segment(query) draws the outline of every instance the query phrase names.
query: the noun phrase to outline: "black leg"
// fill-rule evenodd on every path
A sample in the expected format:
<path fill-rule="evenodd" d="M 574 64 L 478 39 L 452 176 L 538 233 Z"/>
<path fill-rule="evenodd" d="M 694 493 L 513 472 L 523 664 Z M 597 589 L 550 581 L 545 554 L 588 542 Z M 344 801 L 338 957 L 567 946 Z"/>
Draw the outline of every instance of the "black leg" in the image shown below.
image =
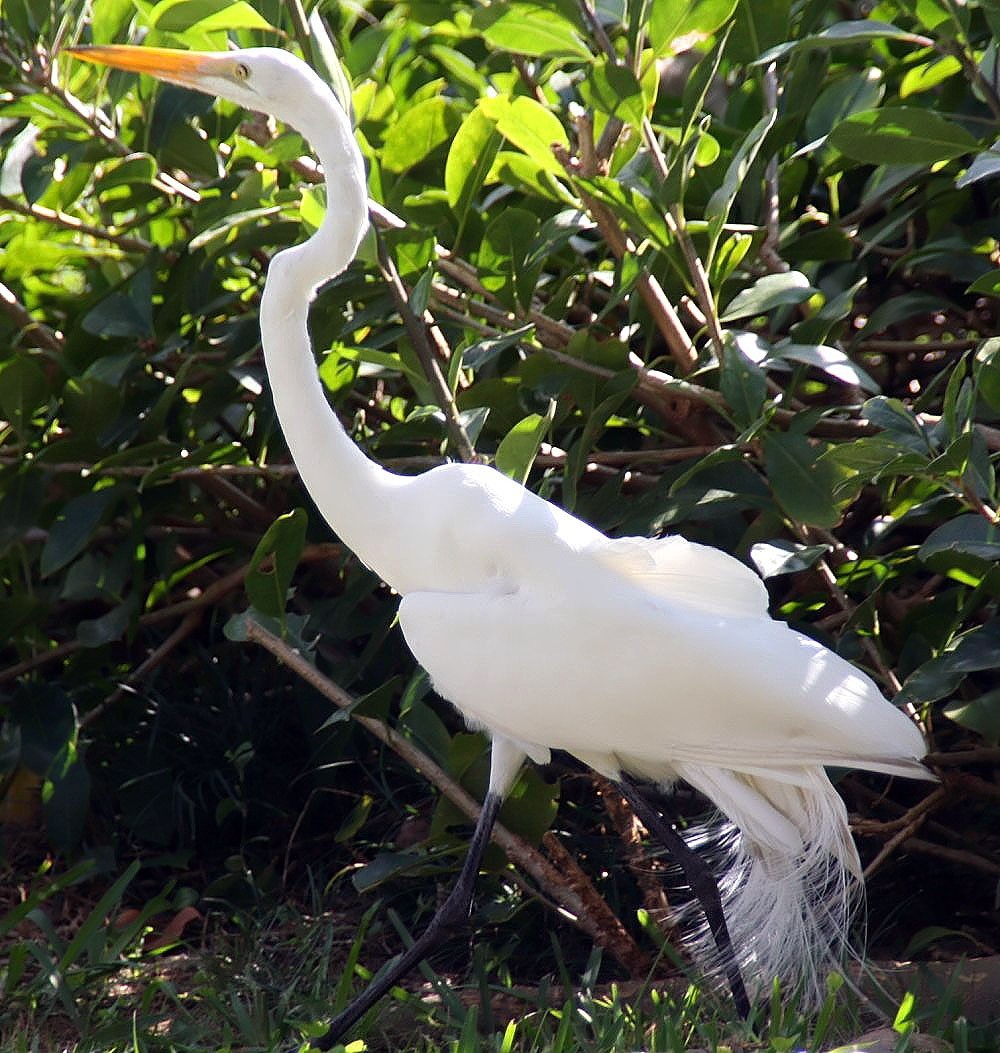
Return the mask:
<path fill-rule="evenodd" d="M 486 796 L 469 848 L 468 854 L 456 884 L 421 936 L 363 991 L 356 999 L 334 1018 L 325 1034 L 319 1038 L 311 1040 L 312 1046 L 320 1050 L 330 1050 L 348 1029 L 354 1024 L 414 967 L 450 935 L 452 931 L 468 921 L 478 872 L 502 803 L 502 797 L 491 793 Z"/>
<path fill-rule="evenodd" d="M 677 831 L 644 796 L 637 785 L 622 774 L 618 786 L 648 831 L 660 840 L 683 870 L 686 879 L 702 908 L 721 958 L 737 1011 L 745 1020 L 750 1016 L 751 1005 L 736 958 L 724 914 L 717 881 L 705 861 L 691 848 Z"/>

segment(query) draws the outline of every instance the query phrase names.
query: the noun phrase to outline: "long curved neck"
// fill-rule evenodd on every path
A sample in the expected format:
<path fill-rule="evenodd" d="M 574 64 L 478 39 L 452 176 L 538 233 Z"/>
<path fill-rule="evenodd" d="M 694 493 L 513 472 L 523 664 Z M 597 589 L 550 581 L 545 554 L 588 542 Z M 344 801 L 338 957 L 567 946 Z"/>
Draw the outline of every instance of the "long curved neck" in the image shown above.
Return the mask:
<path fill-rule="evenodd" d="M 367 228 L 367 198 L 363 162 L 346 114 L 320 79 L 297 102 L 296 127 L 311 142 L 323 166 L 327 182 L 327 210 L 320 229 L 304 243 L 278 253 L 271 262 L 261 302 L 260 321 L 265 362 L 278 419 L 303 483 L 331 527 L 359 558 L 392 586 L 398 554 L 393 498 L 406 486 L 407 480 L 388 472 L 367 458 L 346 433 L 327 400 L 317 373 L 307 326 L 309 306 L 318 286 L 343 271 L 350 263 Z"/>

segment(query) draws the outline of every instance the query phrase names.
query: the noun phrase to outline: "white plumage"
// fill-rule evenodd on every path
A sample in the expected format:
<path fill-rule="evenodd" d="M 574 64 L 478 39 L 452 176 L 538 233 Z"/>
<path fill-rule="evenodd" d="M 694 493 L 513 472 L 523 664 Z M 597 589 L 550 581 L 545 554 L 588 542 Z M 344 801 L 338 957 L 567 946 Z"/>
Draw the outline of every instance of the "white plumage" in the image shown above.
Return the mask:
<path fill-rule="evenodd" d="M 349 265 L 368 223 L 364 168 L 348 119 L 325 84 L 303 63 L 282 51 L 259 49 L 223 54 L 191 54 L 144 48 L 93 48 L 75 52 L 88 60 L 146 72 L 276 114 L 313 143 L 327 176 L 329 209 L 313 238 L 274 257 L 260 308 L 263 346 L 277 413 L 301 478 L 327 521 L 358 556 L 401 595 L 400 622 L 407 642 L 440 693 L 494 740 L 490 798 L 501 798 L 527 755 L 543 763 L 553 748 L 566 750 L 613 780 L 627 773 L 667 786 L 681 778 L 706 795 L 733 826 L 720 888 L 735 955 L 753 990 L 768 989 L 774 976 L 814 997 L 821 989 L 822 968 L 840 954 L 861 873 L 844 806 L 823 769 L 833 765 L 921 778 L 924 741 L 914 724 L 884 699 L 870 678 L 816 642 L 768 617 L 766 590 L 754 572 L 724 553 L 677 538 L 613 540 L 486 466 L 446 465 L 414 478 L 398 477 L 371 462 L 352 442 L 330 409 L 317 377 L 306 326 L 309 302 L 317 286 Z M 694 951 L 708 967 L 720 955 L 707 932 L 695 940 Z M 358 1016 L 335 1021 L 331 1036 Z"/>

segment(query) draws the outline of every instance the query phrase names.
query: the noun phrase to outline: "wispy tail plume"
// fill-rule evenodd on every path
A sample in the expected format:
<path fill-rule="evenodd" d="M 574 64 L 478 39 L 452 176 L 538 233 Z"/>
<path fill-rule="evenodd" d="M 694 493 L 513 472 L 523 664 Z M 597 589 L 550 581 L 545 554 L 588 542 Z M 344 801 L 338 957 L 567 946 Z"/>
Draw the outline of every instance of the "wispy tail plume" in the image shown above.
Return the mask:
<path fill-rule="evenodd" d="M 798 991 L 804 1005 L 819 1005 L 825 996 L 825 975 L 849 954 L 848 936 L 851 920 L 863 896 L 860 861 L 849 830 L 846 808 L 821 767 L 776 770 L 772 776 L 750 775 L 702 765 L 677 765 L 679 775 L 713 800 L 729 821 L 701 829 L 698 837 L 714 837 L 720 856 L 716 865 L 722 901 L 735 954 L 751 998 L 766 997 L 776 976 L 786 991 Z M 698 963 L 714 972 L 720 970 L 719 953 L 706 926 L 699 926 L 690 938 L 690 947 Z"/>

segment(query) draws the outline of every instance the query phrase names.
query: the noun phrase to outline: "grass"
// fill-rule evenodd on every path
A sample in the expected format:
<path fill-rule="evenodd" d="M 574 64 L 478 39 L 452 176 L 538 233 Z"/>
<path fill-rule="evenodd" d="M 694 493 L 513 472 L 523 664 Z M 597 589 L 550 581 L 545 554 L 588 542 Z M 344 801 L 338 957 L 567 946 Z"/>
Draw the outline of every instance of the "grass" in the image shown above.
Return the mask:
<path fill-rule="evenodd" d="M 290 1050 L 304 1033 L 322 1034 L 322 1021 L 368 979 L 362 962 L 371 952 L 366 935 L 372 918 L 390 916 L 379 903 L 350 925 L 351 940 L 338 938 L 343 924 L 283 905 L 267 913 L 210 920 L 199 950 L 186 950 L 177 944 L 155 947 L 150 940 L 179 902 L 172 889 L 150 899 L 143 910 L 121 915 L 123 896 L 138 867 L 134 864 L 96 901 L 82 919 L 65 928 L 49 920 L 59 899 L 88 878 L 83 867 L 35 882 L 37 888 L 0 920 L 2 1003 L 0 1007 L 0 1048 L 11 1053 L 160 1053 Z M 940 1040 L 935 1049 L 974 1053 L 1000 1051 L 1000 1033 L 967 1023 L 947 993 L 919 999 L 907 994 L 881 1019 L 838 978 L 832 980 L 826 1002 L 818 1013 L 802 1014 L 774 997 L 749 1024 L 735 1019 L 728 1003 L 695 987 L 601 983 L 601 955 L 593 953 L 581 974 L 562 962 L 560 946 L 553 936 L 559 982 L 541 982 L 528 991 L 517 987 L 505 956 L 495 957 L 487 940 L 475 942 L 468 978 L 453 986 L 425 964 L 423 972 L 433 999 L 398 989 L 369 1015 L 345 1048 L 349 1053 L 611 1053 L 708 1050 L 798 1051 L 836 1049 L 881 1023 L 880 1053 L 921 1051 L 928 1035 Z M 128 922 L 108 925 L 105 919 L 125 916 Z M 451 957 L 465 961 L 461 946 Z"/>

